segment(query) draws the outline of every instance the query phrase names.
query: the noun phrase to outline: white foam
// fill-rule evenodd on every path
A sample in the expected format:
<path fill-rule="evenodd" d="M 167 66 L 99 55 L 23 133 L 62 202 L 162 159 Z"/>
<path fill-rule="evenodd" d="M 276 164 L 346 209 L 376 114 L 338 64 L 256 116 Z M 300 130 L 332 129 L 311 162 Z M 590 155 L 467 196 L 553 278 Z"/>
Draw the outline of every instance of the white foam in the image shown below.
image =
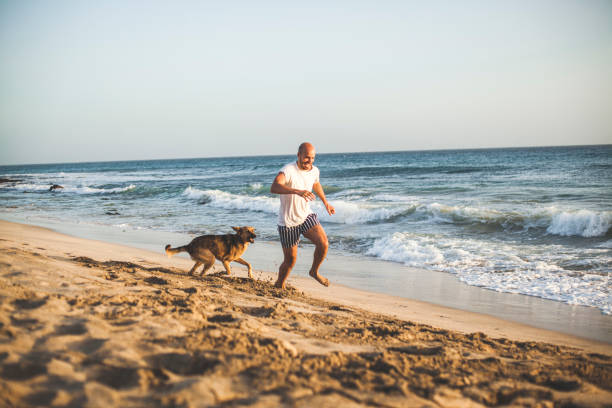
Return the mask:
<path fill-rule="evenodd" d="M 480 208 L 465 206 L 450 206 L 437 203 L 433 203 L 419 206 L 418 211 L 423 212 L 431 216 L 436 220 L 441 221 L 459 221 L 484 223 L 491 222 L 502 223 L 506 218 L 506 214 L 499 211 L 486 208 Z"/>
<path fill-rule="evenodd" d="M 547 229 L 547 233 L 564 236 L 572 236 L 593 237 L 604 236 L 610 228 L 612 223 L 612 212 L 597 212 L 584 210 L 569 212 L 560 212 L 553 215 L 551 223 Z"/>
<path fill-rule="evenodd" d="M 10 175 L 11 178 L 27 177 L 30 180 L 35 180 L 42 184 L 57 184 L 88 185 L 118 184 L 131 182 L 146 181 L 165 181 L 200 180 L 204 180 L 219 176 L 216 174 L 195 174 L 191 172 L 174 172 L 171 175 L 164 171 L 136 171 L 132 172 L 71 172 L 14 174 Z"/>
<path fill-rule="evenodd" d="M 598 248 L 603 248 L 612 249 L 612 239 L 597 245 Z"/>
<path fill-rule="evenodd" d="M 334 215 L 330 216 L 321 202 L 317 201 L 311 205 L 313 209 L 319 216 L 322 221 L 334 223 L 349 224 L 363 224 L 371 222 L 384 221 L 393 218 L 414 208 L 414 206 L 385 206 L 369 204 L 364 202 L 354 202 L 339 200 L 335 200 L 331 203 L 337 212 Z"/>
<path fill-rule="evenodd" d="M 546 228 L 546 232 L 553 235 L 568 236 L 597 237 L 604 236 L 612 226 L 612 211 L 595 211 L 582 209 L 578 210 L 561 210 L 555 207 L 534 208 L 526 210 L 522 213 L 517 211 L 504 211 L 483 207 L 459 206 L 449 206 L 435 202 L 428 204 L 419 204 L 416 209 L 417 212 L 429 217 L 433 222 L 466 223 L 497 224 L 503 228 L 516 227 L 521 227 L 525 229 L 536 228 Z"/>
<path fill-rule="evenodd" d="M 189 186 L 184 190 L 183 195 L 189 198 L 199 200 L 204 199 L 208 200 L 207 204 L 217 208 L 234 209 L 262 212 L 277 214 L 280 206 L 278 198 L 258 196 L 253 196 L 234 194 L 229 193 L 218 190 L 201 190 Z"/>
<path fill-rule="evenodd" d="M 38 191 L 49 190 L 50 186 L 49 184 L 42 185 L 38 184 L 21 183 L 10 187 L 8 188 L 20 191 Z"/>
<path fill-rule="evenodd" d="M 383 221 L 391 218 L 410 210 L 410 206 L 394 207 L 375 206 L 370 204 L 335 200 L 332 204 L 337 212 L 332 216 L 328 215 L 322 203 L 318 201 L 311 203 L 312 210 L 317 213 L 321 220 L 325 222 L 345 224 L 362 224 L 370 222 Z M 240 209 L 277 214 L 280 206 L 280 201 L 277 197 L 242 195 L 229 193 L 218 190 L 202 190 L 188 186 L 182 194 L 192 199 L 208 201 L 208 205 L 220 208 L 233 209 Z"/>
<path fill-rule="evenodd" d="M 441 251 L 432 245 L 426 244 L 422 245 L 418 242 L 414 240 L 408 239 L 406 234 L 397 232 L 389 236 L 384 237 L 375 241 L 371 248 L 365 254 L 376 256 L 382 259 L 403 263 L 410 266 L 436 265 L 444 261 L 444 257 Z"/>
<path fill-rule="evenodd" d="M 123 229 L 138 230 L 148 230 L 151 228 L 147 228 L 140 226 L 135 226 L 128 223 L 123 223 L 119 224 L 113 224 L 113 226 L 119 228 Z"/>
<path fill-rule="evenodd" d="M 612 314 L 612 283 L 609 275 L 564 270 L 560 265 L 566 258 L 559 247 L 552 245 L 539 253 L 526 253 L 521 248 L 506 244 L 487 241 L 428 236 L 424 236 L 406 232 L 396 232 L 377 239 L 368 250 L 366 254 L 386 260 L 402 263 L 409 266 L 426 268 L 456 274 L 460 280 L 470 285 L 478 286 L 502 292 L 519 293 L 572 304 L 596 307 L 606 314 Z M 612 263 L 612 259 L 599 257 L 600 262 Z"/>
<path fill-rule="evenodd" d="M 97 194 L 102 193 L 106 194 L 111 193 L 117 193 L 129 191 L 135 189 L 137 185 L 131 184 L 125 187 L 120 187 L 108 189 L 104 189 L 91 187 L 80 187 L 74 188 L 68 187 L 63 190 L 67 191 L 72 191 L 78 194 Z"/>
<path fill-rule="evenodd" d="M 59 193 L 66 192 L 80 194 L 107 194 L 118 193 L 132 190 L 136 188 L 136 185 L 130 184 L 129 186 L 112 188 L 108 189 L 85 186 L 76 186 L 64 185 L 62 189 L 55 190 L 55 193 Z M 48 184 L 18 184 L 12 187 L 13 189 L 26 192 L 31 191 L 49 191 L 50 185 Z"/>

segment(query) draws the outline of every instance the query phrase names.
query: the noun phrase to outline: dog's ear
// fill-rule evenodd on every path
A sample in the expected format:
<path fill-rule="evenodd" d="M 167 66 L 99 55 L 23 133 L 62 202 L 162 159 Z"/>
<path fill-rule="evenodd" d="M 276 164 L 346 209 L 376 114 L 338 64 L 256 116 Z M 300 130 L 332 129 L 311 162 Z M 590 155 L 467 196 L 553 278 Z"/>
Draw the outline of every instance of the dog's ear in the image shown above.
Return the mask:
<path fill-rule="evenodd" d="M 236 227 L 232 226 L 231 228 L 237 232 L 238 232 L 242 229 L 240 227 Z"/>

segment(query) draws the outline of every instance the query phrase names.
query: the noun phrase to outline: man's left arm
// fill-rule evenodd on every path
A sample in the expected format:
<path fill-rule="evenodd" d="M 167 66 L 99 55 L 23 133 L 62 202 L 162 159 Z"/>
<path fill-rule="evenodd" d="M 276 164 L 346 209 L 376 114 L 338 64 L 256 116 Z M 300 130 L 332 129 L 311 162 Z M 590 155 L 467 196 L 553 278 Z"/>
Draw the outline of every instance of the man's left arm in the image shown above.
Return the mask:
<path fill-rule="evenodd" d="M 322 201 L 329 215 L 331 215 L 335 214 L 335 210 L 333 206 L 327 202 L 324 191 L 320 183 L 321 182 L 317 182 L 313 184 L 313 188 L 312 188 L 314 192 Z"/>

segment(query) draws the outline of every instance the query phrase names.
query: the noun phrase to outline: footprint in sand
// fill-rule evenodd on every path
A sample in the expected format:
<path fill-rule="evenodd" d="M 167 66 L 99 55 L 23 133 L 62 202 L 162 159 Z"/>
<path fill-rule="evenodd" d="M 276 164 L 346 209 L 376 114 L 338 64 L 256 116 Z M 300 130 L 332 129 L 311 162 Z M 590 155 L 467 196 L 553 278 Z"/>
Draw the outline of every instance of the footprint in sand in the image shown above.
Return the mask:
<path fill-rule="evenodd" d="M 159 369 L 164 369 L 176 374 L 183 375 L 201 375 L 215 368 L 220 362 L 219 360 L 213 357 L 209 357 L 204 355 L 181 353 L 161 353 L 163 354 L 150 355 L 147 359 L 152 367 Z"/>
<path fill-rule="evenodd" d="M 20 327 L 26 328 L 30 330 L 36 330 L 42 327 L 38 319 L 25 317 L 26 318 L 16 318 L 18 317 L 11 316 L 11 324 L 15 326 Z"/>
<path fill-rule="evenodd" d="M 80 335 L 84 334 L 88 332 L 86 325 L 85 327 L 86 320 L 80 319 L 74 322 L 71 322 L 58 325 L 55 332 L 58 335 Z"/>
<path fill-rule="evenodd" d="M 107 339 L 93 338 L 86 338 L 86 339 L 74 342 L 69 345 L 70 350 L 75 350 L 81 352 L 85 354 L 92 354 L 99 350 L 108 340 Z"/>
<path fill-rule="evenodd" d="M 139 386 L 140 378 L 139 370 L 137 368 L 127 367 L 100 366 L 100 367 L 94 369 L 91 378 L 98 382 L 115 389 L 125 389 Z"/>
<path fill-rule="evenodd" d="M 137 320 L 129 319 L 124 319 L 126 320 L 122 320 L 110 322 L 112 324 L 110 325 L 122 327 L 123 326 L 129 326 L 138 323 L 138 321 Z"/>
<path fill-rule="evenodd" d="M 22 299 L 16 299 L 13 301 L 13 305 L 21 309 L 35 309 L 40 307 L 47 303 L 47 297 L 44 298 Z"/>
<path fill-rule="evenodd" d="M 404 347 L 393 347 L 389 348 L 390 351 L 394 351 L 412 355 L 428 356 L 441 355 L 444 351 L 444 347 L 440 346 L 426 347 L 428 346 L 406 346 Z"/>
<path fill-rule="evenodd" d="M 9 363 L 2 366 L 0 370 L 0 377 L 8 380 L 19 381 L 28 380 L 36 376 L 47 374 L 47 369 L 45 363 L 40 361 L 31 361 L 24 359 L 16 363 Z"/>
<path fill-rule="evenodd" d="M 55 399 L 58 393 L 56 390 L 46 390 L 42 391 L 35 392 L 29 395 L 24 399 L 29 404 L 33 406 L 50 406 Z"/>
<path fill-rule="evenodd" d="M 145 282 L 150 284 L 167 285 L 168 283 L 168 281 L 162 278 L 152 276 L 144 279 Z"/>
<path fill-rule="evenodd" d="M 211 316 L 206 319 L 210 322 L 217 323 L 229 323 L 234 322 L 238 319 L 237 318 L 230 314 L 219 314 Z"/>

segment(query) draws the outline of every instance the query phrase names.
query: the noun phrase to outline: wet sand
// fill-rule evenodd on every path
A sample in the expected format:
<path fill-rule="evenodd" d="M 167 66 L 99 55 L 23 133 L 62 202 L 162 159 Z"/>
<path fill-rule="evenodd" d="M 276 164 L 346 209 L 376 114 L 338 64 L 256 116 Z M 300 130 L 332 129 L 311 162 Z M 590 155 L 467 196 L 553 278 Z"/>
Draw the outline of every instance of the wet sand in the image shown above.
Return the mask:
<path fill-rule="evenodd" d="M 43 228 L 0 221 L 0 406 L 148 406 L 258 406 L 333 407 L 356 406 L 605 406 L 612 401 L 612 346 L 604 343 L 522 325 L 485 315 L 335 286 L 325 289 L 309 278 L 292 277 L 288 291 L 272 288 L 274 273 L 255 270 L 255 280 L 246 279 L 246 269 L 232 263 L 234 274 L 226 277 L 219 262 L 207 276 L 187 276 L 192 262 L 182 257 L 166 258 L 161 249 L 157 252 L 59 234 Z"/>

